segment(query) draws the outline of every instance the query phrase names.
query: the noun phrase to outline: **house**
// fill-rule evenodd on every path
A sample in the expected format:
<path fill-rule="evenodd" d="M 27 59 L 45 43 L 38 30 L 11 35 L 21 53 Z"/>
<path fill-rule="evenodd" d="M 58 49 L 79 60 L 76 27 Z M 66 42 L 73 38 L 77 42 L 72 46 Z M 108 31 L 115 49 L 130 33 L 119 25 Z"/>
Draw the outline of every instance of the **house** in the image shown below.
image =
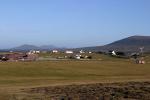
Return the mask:
<path fill-rule="evenodd" d="M 89 55 L 90 54 L 93 52 L 89 51 Z"/>
<path fill-rule="evenodd" d="M 0 60 L 3 61 L 17 61 L 22 59 L 26 59 L 27 57 L 28 56 L 24 53 L 13 53 L 11 54 L 4 54 L 0 56 Z"/>
<path fill-rule="evenodd" d="M 113 56 L 117 56 L 115 51 L 114 50 L 110 50 L 109 49 L 108 54 Z"/>
<path fill-rule="evenodd" d="M 37 59 L 38 55 L 36 54 L 30 54 L 26 53 L 28 54 L 24 53 L 12 53 L 10 54 L 11 53 L 7 54 L 0 55 L 0 61 L 35 61 Z"/>
<path fill-rule="evenodd" d="M 81 59 L 81 55 L 78 55 L 78 54 L 74 57 L 77 59 Z"/>
<path fill-rule="evenodd" d="M 58 53 L 58 50 L 52 50 L 52 53 Z"/>
<path fill-rule="evenodd" d="M 35 51 L 34 50 L 30 50 L 27 54 L 35 54 Z"/>
<path fill-rule="evenodd" d="M 64 52 L 67 54 L 73 54 L 73 51 L 68 50 Z"/>
<path fill-rule="evenodd" d="M 36 54 L 39 54 L 41 52 L 39 51 L 35 51 Z"/>
<path fill-rule="evenodd" d="M 0 61 L 7 61 L 8 59 L 6 55 L 0 55 Z"/>
<path fill-rule="evenodd" d="M 12 60 L 17 60 L 26 59 L 27 57 L 28 56 L 24 53 L 12 53 L 14 54 L 10 54 L 7 56 L 9 60 L 14 61 Z"/>
<path fill-rule="evenodd" d="M 115 56 L 116 56 L 116 52 L 114 51 L 112 51 L 112 55 Z"/>
<path fill-rule="evenodd" d="M 38 51 L 35 50 L 31 50 L 27 53 L 30 54 L 39 54 L 41 52 L 37 50 Z"/>
<path fill-rule="evenodd" d="M 82 53 L 86 53 L 82 50 L 78 51 L 82 54 Z"/>

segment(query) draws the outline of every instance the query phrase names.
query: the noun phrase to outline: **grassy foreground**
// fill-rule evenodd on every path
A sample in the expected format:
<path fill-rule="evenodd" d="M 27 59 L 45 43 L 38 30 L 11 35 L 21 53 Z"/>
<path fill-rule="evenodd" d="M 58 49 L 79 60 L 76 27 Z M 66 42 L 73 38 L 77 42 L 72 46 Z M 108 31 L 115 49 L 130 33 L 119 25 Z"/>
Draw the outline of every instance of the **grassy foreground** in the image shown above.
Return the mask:
<path fill-rule="evenodd" d="M 105 60 L 89 61 L 50 61 L 30 62 L 0 62 L 0 87 L 9 86 L 28 86 L 43 85 L 66 84 L 69 82 L 112 82 L 116 81 L 137 80 L 148 80 L 150 77 L 150 63 L 149 63 L 142 65 L 138 64 L 140 65 L 135 64 L 128 59 L 122 59 L 114 58 L 108 59 L 103 57 L 104 59 Z"/>
<path fill-rule="evenodd" d="M 59 85 L 87 83 L 111 82 L 134 81 L 149 81 L 150 79 L 150 64 L 149 62 L 143 65 L 137 64 L 136 64 L 128 59 L 110 58 L 104 57 L 100 60 L 82 61 L 49 61 L 29 62 L 0 62 L 0 99 L 2 95 L 4 97 L 6 92 L 15 92 L 21 88 L 27 88 L 39 86 Z M 3 92 L 6 91 L 5 93 Z"/>

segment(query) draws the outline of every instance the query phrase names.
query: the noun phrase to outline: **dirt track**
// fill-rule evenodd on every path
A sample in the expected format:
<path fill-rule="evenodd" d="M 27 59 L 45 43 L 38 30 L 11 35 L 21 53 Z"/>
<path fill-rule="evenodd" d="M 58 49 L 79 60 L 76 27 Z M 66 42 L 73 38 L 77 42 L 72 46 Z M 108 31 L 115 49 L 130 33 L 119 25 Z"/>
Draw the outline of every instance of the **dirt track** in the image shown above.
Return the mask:
<path fill-rule="evenodd" d="M 150 100 L 150 82 L 130 82 L 126 83 L 103 83 L 97 84 L 79 85 L 71 85 L 63 86 L 45 87 L 40 87 L 28 89 L 22 89 L 22 96 L 20 95 L 15 95 L 16 100 Z M 18 98 L 20 99 L 17 99 Z"/>

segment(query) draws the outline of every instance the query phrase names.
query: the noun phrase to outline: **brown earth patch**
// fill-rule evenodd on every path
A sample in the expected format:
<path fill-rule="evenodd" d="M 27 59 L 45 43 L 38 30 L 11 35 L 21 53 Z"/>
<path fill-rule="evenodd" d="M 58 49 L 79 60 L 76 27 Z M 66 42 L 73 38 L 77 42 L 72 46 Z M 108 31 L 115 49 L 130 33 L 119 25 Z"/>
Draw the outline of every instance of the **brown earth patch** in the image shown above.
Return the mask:
<path fill-rule="evenodd" d="M 14 94 L 12 100 L 150 100 L 150 82 L 125 82 L 123 83 L 103 83 L 91 84 L 73 85 L 58 86 L 42 87 L 38 87 L 27 89 L 22 89 L 22 94 Z"/>

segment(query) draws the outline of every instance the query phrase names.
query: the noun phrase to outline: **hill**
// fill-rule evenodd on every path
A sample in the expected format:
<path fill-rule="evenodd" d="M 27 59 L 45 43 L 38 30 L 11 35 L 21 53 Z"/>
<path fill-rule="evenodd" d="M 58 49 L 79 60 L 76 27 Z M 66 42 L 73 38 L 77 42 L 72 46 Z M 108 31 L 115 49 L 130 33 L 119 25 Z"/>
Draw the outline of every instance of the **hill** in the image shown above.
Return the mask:
<path fill-rule="evenodd" d="M 118 51 L 131 52 L 138 52 L 142 46 L 143 48 L 144 46 L 144 51 L 146 52 L 150 52 L 150 36 L 130 36 L 132 37 L 125 38 L 114 42 L 103 46 L 88 47 L 82 48 L 78 48 L 75 50 L 80 49 L 86 50 L 97 51 L 103 51 L 114 50 Z"/>
<path fill-rule="evenodd" d="M 114 42 L 103 46 L 96 46 L 90 47 L 76 48 L 72 49 L 75 51 L 79 50 L 92 51 L 101 51 L 106 52 L 110 50 L 120 51 L 127 52 L 139 52 L 141 47 L 144 47 L 144 52 L 150 52 L 150 36 L 130 36 L 132 37 L 128 37 Z M 3 51 L 11 51 L 9 50 L 16 51 L 22 51 L 37 50 L 52 50 L 54 49 L 65 50 L 68 48 L 59 48 L 52 45 L 49 45 L 37 46 L 25 44 L 26 45 L 23 45 L 13 48 L 5 50 L 0 50 Z"/>
<path fill-rule="evenodd" d="M 58 48 L 59 47 L 57 47 L 51 45 L 47 45 L 39 46 L 24 44 L 26 45 L 17 46 L 19 47 L 12 48 L 9 50 L 18 51 L 23 51 L 36 50 L 50 50 Z"/>

